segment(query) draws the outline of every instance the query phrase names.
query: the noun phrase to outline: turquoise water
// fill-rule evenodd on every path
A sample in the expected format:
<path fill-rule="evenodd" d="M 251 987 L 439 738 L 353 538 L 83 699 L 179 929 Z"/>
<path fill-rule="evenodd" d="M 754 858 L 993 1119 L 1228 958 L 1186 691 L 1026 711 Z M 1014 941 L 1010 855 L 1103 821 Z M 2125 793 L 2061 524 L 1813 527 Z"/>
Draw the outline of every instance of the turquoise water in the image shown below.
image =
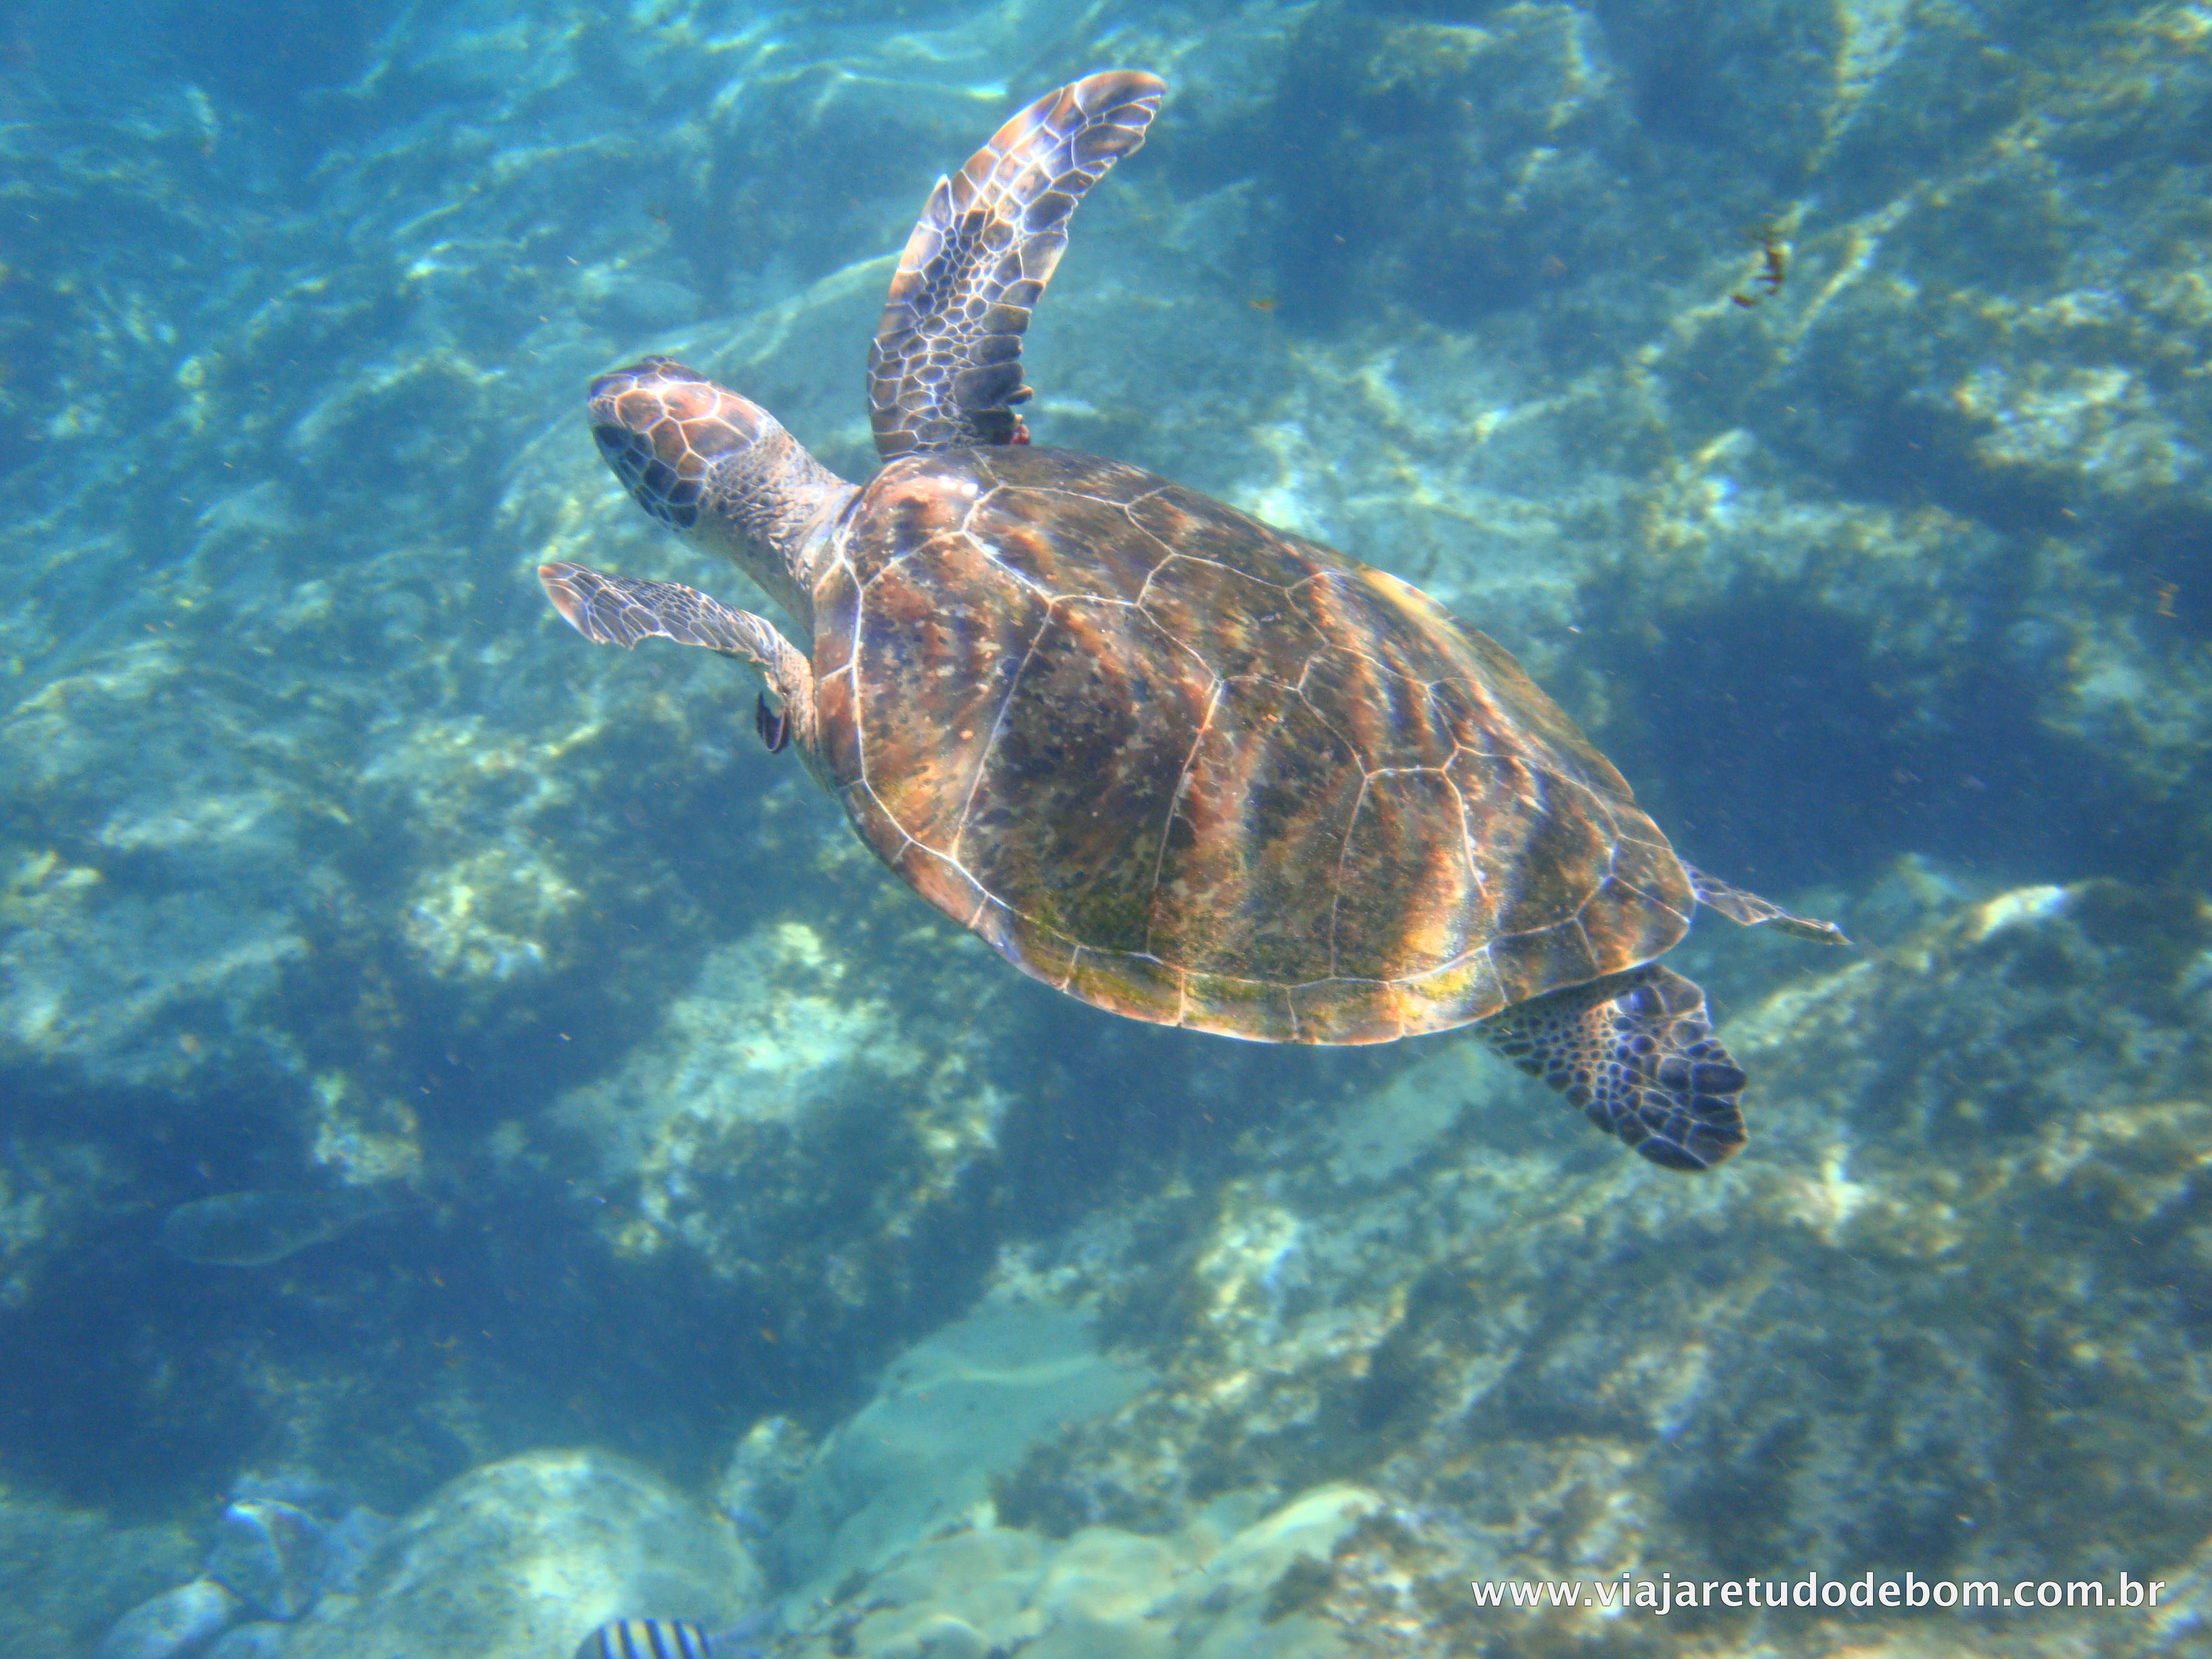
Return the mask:
<path fill-rule="evenodd" d="M 2174 0 L 1589 0 L 1589 3 L 1147 5 L 164 3 L 0 6 L 0 1655 L 89 1654 L 131 1608 L 219 1577 L 110 1640 L 108 1656 L 567 1655 L 602 1619 L 684 1618 L 790 1654 L 2191 1652 L 2212 1610 L 2212 499 L 2210 10 Z M 1407 578 L 1508 647 L 1612 759 L 1686 860 L 1850 933 L 1851 953 L 1705 921 L 1667 961 L 1700 982 L 1743 1069 L 1749 1146 L 1705 1176 L 1652 1170 L 1462 1036 L 1334 1051 L 1238 1043 L 1115 1018 L 1022 978 L 884 870 L 796 762 L 755 737 L 753 682 L 703 651 L 592 649 L 545 603 L 534 568 L 563 559 L 766 605 L 727 565 L 659 531 L 601 465 L 581 408 L 592 375 L 664 352 L 756 398 L 844 477 L 874 471 L 861 368 L 896 255 L 931 185 L 1030 98 L 1104 66 L 1152 70 L 1170 88 L 1146 146 L 1091 193 L 1024 351 L 1036 441 L 1129 460 Z M 1485 1606 L 1482 1584 L 1897 1581 L 2162 1584 L 2156 1607 L 2023 1608 Z"/>

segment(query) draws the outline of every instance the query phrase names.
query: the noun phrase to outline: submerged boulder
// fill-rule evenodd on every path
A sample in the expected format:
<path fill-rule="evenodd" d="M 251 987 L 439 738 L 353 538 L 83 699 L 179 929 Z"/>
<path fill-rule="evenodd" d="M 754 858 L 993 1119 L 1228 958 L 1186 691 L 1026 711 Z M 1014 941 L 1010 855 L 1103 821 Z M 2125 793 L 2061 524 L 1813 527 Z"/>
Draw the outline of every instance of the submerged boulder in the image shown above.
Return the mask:
<path fill-rule="evenodd" d="M 118 1620 L 95 1650 L 94 1659 L 180 1659 L 200 1651 L 237 1618 L 241 1605 L 237 1597 L 216 1582 L 203 1577 L 151 1598 Z"/>
<path fill-rule="evenodd" d="M 732 1527 L 642 1468 L 594 1451 L 536 1451 L 479 1468 L 450 1484 L 400 1525 L 365 1574 L 359 1596 L 328 1595 L 285 1644 L 288 1659 L 416 1659 L 423 1654 L 467 1654 L 473 1659 L 538 1659 L 569 1653 L 586 1633 L 609 1619 L 647 1613 L 721 1626 L 763 1595 L 762 1578 Z"/>

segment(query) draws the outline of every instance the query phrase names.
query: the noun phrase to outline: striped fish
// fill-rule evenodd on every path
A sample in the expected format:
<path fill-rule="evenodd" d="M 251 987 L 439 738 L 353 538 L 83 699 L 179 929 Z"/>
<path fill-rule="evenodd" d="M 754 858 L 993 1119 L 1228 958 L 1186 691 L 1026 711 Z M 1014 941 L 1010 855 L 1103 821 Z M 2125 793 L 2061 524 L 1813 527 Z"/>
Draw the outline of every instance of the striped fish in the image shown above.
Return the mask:
<path fill-rule="evenodd" d="M 686 1621 L 662 1620 L 623 1620 L 608 1622 L 586 1637 L 577 1650 L 574 1659 L 715 1659 L 720 1650 L 702 1626 Z"/>

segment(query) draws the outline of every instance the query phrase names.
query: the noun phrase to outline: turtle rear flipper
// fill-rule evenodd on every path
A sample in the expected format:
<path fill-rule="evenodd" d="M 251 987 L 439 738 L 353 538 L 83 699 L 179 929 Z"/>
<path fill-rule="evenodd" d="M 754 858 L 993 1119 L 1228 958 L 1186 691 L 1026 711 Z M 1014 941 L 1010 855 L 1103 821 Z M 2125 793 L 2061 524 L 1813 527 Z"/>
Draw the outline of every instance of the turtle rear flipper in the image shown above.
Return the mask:
<path fill-rule="evenodd" d="M 903 252 L 869 356 L 869 392 L 872 428 L 880 455 L 1009 442 L 1016 431 L 1012 406 L 1030 398 L 1018 363 L 1022 336 L 1066 244 L 1066 222 L 1082 197 L 1120 158 L 1139 149 L 1164 91 L 1164 82 L 1142 71 L 1115 70 L 1092 75 L 1040 99 L 1007 121 L 954 177 L 939 179 Z"/>
<path fill-rule="evenodd" d="M 1596 1123 L 1656 1164 L 1675 1170 L 1704 1170 L 1732 1156 L 1747 1139 L 1737 1100 L 1747 1079 L 1712 1032 L 1703 992 L 1694 983 L 1663 967 L 1649 965 L 1510 1006 L 1475 1027 L 1496 1051 L 1564 1095 Z"/>
<path fill-rule="evenodd" d="M 739 657 L 754 665 L 784 706 L 771 738 L 764 718 L 763 735 L 775 751 L 795 738 L 804 753 L 814 753 L 813 678 L 811 665 L 771 623 L 757 615 L 736 610 L 684 585 L 615 577 L 573 563 L 550 562 L 538 568 L 549 599 L 568 623 L 592 641 L 634 648 L 641 639 L 659 637 Z"/>
<path fill-rule="evenodd" d="M 1778 932 L 1816 942 L 1848 945 L 1851 943 L 1836 924 L 1799 917 L 1765 899 L 1736 888 L 1686 864 L 1682 866 L 1688 875 L 1698 902 L 1744 927 L 1771 924 Z"/>

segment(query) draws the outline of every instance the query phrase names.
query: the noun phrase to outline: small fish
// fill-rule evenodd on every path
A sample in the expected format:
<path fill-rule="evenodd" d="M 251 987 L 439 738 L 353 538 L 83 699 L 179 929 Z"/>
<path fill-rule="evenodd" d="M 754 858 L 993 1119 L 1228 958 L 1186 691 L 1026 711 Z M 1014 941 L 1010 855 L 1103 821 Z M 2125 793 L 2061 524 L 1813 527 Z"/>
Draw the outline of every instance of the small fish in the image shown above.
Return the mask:
<path fill-rule="evenodd" d="M 1758 240 L 1761 249 L 1762 268 L 1755 280 L 1770 296 L 1778 294 L 1786 278 L 1789 248 L 1778 227 L 1760 227 Z"/>
<path fill-rule="evenodd" d="M 1751 228 L 1745 232 L 1747 239 L 1760 250 L 1761 266 L 1753 283 L 1770 298 L 1779 294 L 1786 279 L 1790 248 L 1778 225 L 1769 223 Z M 1729 297 L 1738 307 L 1750 308 L 1759 304 L 1759 297 L 1733 291 Z"/>
<path fill-rule="evenodd" d="M 308 1248 L 337 1238 L 361 1223 L 396 1211 L 407 1200 L 389 1188 L 349 1188 L 319 1193 L 234 1192 L 180 1204 L 165 1214 L 159 1231 L 160 1244 L 170 1253 L 195 1264 L 249 1267 L 269 1265 Z"/>
<path fill-rule="evenodd" d="M 577 1650 L 574 1659 L 759 1659 L 759 1649 L 744 1644 L 766 1632 L 775 1620 L 772 1613 L 755 1613 L 729 1629 L 710 1635 L 702 1626 L 689 1621 L 662 1620 L 624 1620 L 608 1622 L 586 1637 Z"/>
<path fill-rule="evenodd" d="M 702 1626 L 684 1620 L 626 1620 L 609 1622 L 585 1638 L 574 1659 L 717 1659 L 718 1650 Z"/>

